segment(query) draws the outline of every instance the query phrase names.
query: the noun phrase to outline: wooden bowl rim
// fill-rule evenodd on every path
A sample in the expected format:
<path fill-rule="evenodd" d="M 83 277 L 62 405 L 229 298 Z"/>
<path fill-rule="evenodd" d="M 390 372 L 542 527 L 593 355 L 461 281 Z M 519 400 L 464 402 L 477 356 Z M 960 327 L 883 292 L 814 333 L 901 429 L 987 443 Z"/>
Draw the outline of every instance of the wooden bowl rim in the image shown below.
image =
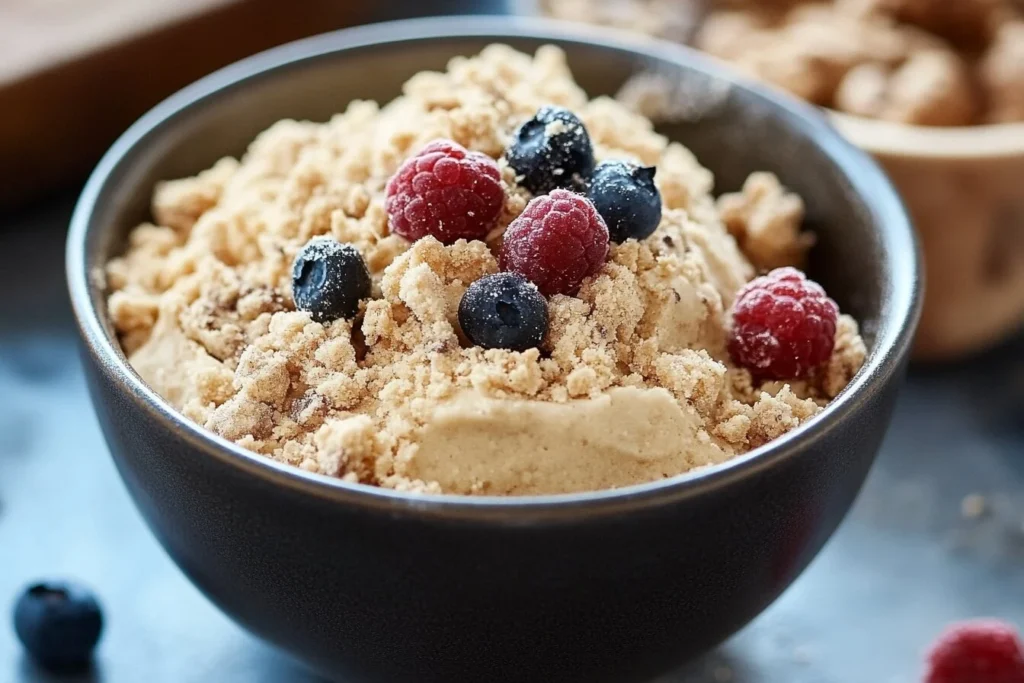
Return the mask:
<path fill-rule="evenodd" d="M 862 148 L 876 155 L 891 156 L 918 157 L 926 159 L 969 160 L 1024 158 L 1024 123 L 989 124 L 985 125 L 960 127 L 933 127 L 917 126 L 850 115 L 828 109 L 828 115 L 843 135 Z"/>

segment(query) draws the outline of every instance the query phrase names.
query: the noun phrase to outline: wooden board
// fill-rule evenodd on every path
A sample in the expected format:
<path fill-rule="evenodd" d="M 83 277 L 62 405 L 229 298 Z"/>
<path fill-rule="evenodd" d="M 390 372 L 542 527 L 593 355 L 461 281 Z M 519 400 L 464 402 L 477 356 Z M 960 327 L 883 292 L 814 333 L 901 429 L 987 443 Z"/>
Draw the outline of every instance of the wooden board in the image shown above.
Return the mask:
<path fill-rule="evenodd" d="M 0 209 L 28 202 L 51 189 L 79 181 L 121 131 L 160 99 L 216 68 L 273 45 L 368 20 L 363 4 L 341 0 L 0 0 Z"/>

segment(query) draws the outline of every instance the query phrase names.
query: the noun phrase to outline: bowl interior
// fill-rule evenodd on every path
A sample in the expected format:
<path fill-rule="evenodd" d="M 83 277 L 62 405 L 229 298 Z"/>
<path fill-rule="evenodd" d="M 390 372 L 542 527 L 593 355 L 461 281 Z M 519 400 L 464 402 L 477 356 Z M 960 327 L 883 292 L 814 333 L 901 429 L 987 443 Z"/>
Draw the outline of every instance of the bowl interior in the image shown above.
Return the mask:
<path fill-rule="evenodd" d="M 897 357 L 913 325 L 917 292 L 916 248 L 900 202 L 875 164 L 833 132 L 817 110 L 754 85 L 737 83 L 736 77 L 686 48 L 652 42 L 634 43 L 616 33 L 535 20 L 445 18 L 372 26 L 325 35 L 273 50 L 223 70 L 168 99 L 138 122 L 110 151 L 87 186 L 73 223 L 69 253 L 71 285 L 76 304 L 87 301 L 84 319 L 96 314 L 109 342 L 117 339 L 107 320 L 103 289 L 85 275 L 97 273 L 109 257 L 120 252 L 130 228 L 150 218 L 149 203 L 157 181 L 194 174 L 226 155 L 239 156 L 256 135 L 282 117 L 324 121 L 356 99 L 389 100 L 400 94 L 402 82 L 423 69 L 442 69 L 453 56 L 474 54 L 490 43 L 503 42 L 526 52 L 551 42 L 564 48 L 577 80 L 591 96 L 612 95 L 634 74 L 652 72 L 674 84 L 688 115 L 661 131 L 688 146 L 716 177 L 716 192 L 737 189 L 751 171 L 770 170 L 806 201 L 809 227 L 819 234 L 810 270 L 847 312 L 858 318 L 872 355 L 863 374 L 869 375 Z"/>

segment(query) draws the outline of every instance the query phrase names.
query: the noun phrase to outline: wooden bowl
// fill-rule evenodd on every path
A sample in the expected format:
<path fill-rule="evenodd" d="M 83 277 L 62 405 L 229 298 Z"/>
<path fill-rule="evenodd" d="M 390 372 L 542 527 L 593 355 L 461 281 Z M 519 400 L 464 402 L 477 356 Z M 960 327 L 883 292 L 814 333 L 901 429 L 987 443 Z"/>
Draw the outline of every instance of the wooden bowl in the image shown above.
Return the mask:
<path fill-rule="evenodd" d="M 924 310 L 914 346 L 915 359 L 948 360 L 992 345 L 1020 329 L 1024 319 L 1024 123 L 956 128 L 924 128 L 861 118 L 832 112 L 832 120 L 846 137 L 876 157 L 900 192 L 915 223 L 925 255 L 926 291 Z"/>

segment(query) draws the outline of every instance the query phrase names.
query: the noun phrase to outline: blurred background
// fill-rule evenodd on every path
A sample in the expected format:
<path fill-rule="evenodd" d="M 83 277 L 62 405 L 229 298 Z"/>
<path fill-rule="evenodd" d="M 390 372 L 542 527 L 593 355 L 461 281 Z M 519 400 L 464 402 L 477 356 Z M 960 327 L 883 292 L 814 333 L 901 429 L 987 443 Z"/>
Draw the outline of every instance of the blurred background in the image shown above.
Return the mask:
<path fill-rule="evenodd" d="M 108 683 L 313 683 L 317 680 L 234 627 L 187 582 L 152 539 L 123 491 L 94 420 L 81 375 L 63 273 L 63 241 L 72 206 L 85 176 L 112 141 L 149 107 L 186 84 L 241 57 L 297 38 L 362 23 L 430 14 L 547 14 L 700 45 L 749 75 L 851 117 L 838 124 L 885 165 L 914 211 L 931 272 L 930 319 L 880 459 L 853 513 L 809 571 L 754 624 L 714 653 L 661 683 L 910 683 L 919 680 L 921 651 L 948 620 L 995 615 L 1024 625 L 1024 242 L 1024 123 L 1024 11 L 1016 0 L 840 0 L 814 3 L 790 0 L 376 0 L 0 0 L 0 682 L 97 681 Z M 106 608 L 107 628 L 94 669 L 73 677 L 48 675 L 22 656 L 5 611 L 22 586 L 41 577 L 70 577 L 94 586 Z M 958 151 L 935 155 L 920 150 L 948 144 Z"/>
<path fill-rule="evenodd" d="M 310 35 L 344 27 L 400 17 L 462 13 L 504 13 L 511 5 L 505 0 L 193 0 L 4 0 L 0 5 L 0 177 L 6 178 L 0 190 L 0 206 L 15 207 L 82 178 L 117 135 L 154 104 L 192 81 L 234 61 L 264 49 Z"/>

